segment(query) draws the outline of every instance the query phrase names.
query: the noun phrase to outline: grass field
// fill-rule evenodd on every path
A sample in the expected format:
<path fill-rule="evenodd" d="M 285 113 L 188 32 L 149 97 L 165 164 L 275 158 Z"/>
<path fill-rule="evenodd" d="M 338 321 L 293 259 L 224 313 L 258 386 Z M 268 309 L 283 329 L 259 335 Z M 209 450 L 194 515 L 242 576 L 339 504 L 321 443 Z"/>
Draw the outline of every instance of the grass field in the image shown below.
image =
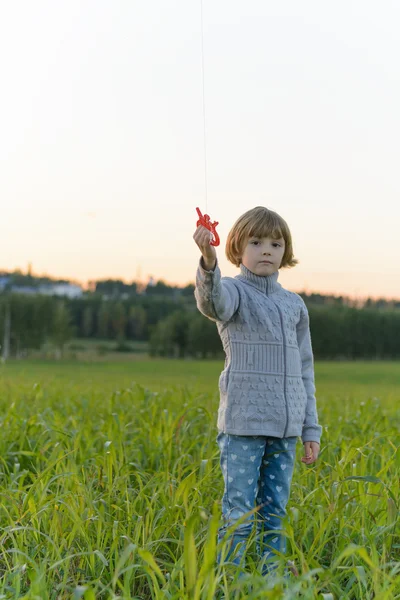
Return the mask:
<path fill-rule="evenodd" d="M 257 572 L 253 540 L 249 546 L 247 571 L 251 589 L 236 580 L 237 571 L 224 567 L 215 568 L 215 535 L 219 522 L 223 483 L 216 440 L 217 384 L 223 361 L 149 360 L 139 356 L 133 361 L 110 362 L 12 361 L 0 367 L 0 537 L 0 598 L 59 599 L 127 598 L 214 599 L 224 590 L 227 598 L 310 598 L 400 599 L 400 545 L 398 521 L 400 458 L 400 368 L 398 363 L 317 363 L 315 368 L 319 417 L 323 430 L 320 457 L 314 465 L 306 467 L 299 461 L 304 451 L 300 442 L 285 528 L 288 539 L 288 557 L 295 562 L 301 574 L 283 588 L 281 583 L 264 580 Z"/>

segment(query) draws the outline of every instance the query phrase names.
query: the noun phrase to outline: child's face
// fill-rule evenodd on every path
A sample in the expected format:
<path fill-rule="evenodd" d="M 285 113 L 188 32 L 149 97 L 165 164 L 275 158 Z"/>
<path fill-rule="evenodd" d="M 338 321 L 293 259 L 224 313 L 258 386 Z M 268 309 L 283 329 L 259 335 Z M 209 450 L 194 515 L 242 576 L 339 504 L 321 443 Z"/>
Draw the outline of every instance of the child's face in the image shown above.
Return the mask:
<path fill-rule="evenodd" d="M 270 237 L 259 238 L 252 237 L 247 240 L 241 260 L 245 267 L 257 275 L 270 275 L 278 270 L 281 264 L 285 250 L 285 243 L 283 237 L 277 240 Z M 270 261 L 271 264 L 263 262 L 261 261 Z"/>

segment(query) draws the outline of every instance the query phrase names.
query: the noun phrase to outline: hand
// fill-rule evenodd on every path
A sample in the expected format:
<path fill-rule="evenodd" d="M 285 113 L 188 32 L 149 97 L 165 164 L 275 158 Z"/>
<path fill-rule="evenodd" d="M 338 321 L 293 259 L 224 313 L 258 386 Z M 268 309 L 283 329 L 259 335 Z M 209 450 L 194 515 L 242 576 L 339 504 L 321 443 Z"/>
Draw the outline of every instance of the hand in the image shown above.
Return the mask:
<path fill-rule="evenodd" d="M 313 441 L 306 441 L 308 442 L 304 442 L 304 446 L 305 456 L 301 458 L 301 461 L 306 464 L 311 464 L 315 462 L 317 460 L 319 452 L 320 446 L 321 445 L 317 442 Z"/>
<path fill-rule="evenodd" d="M 212 233 L 208 229 L 201 225 L 199 225 L 194 233 L 193 238 L 200 249 L 201 253 L 202 253 L 205 265 L 211 269 L 214 268 L 216 260 L 216 251 L 214 246 L 210 245 L 211 240 L 212 241 L 213 237 Z"/>

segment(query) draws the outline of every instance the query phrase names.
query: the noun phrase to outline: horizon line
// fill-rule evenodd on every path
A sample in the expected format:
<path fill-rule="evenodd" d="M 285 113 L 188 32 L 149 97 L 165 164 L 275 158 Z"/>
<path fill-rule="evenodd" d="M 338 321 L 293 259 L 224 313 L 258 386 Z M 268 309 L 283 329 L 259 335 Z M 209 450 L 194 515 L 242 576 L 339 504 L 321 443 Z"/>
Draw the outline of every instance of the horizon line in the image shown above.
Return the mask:
<path fill-rule="evenodd" d="M 90 284 L 94 282 L 100 282 L 109 280 L 114 281 L 120 281 L 127 285 L 136 284 L 140 286 L 148 286 L 151 279 L 156 283 L 161 282 L 171 287 L 182 289 L 190 285 L 195 286 L 195 281 L 189 281 L 183 284 L 172 282 L 162 278 L 157 279 L 152 275 L 148 275 L 147 283 L 142 278 L 129 281 L 121 277 L 116 277 L 108 276 L 98 279 L 93 279 L 89 278 L 85 281 L 75 278 L 59 277 L 45 273 L 40 275 L 32 272 L 33 271 L 24 273 L 21 268 L 17 268 L 13 271 L 8 271 L 4 269 L 0 269 L 0 276 L 10 275 L 18 273 L 24 276 L 31 276 L 38 279 L 45 278 L 56 281 L 66 281 L 72 284 L 78 285 L 85 291 L 90 290 Z M 301 291 L 291 290 L 299 294 L 304 294 L 308 296 L 313 295 L 319 295 L 323 297 L 344 298 L 355 301 L 362 301 L 371 300 L 375 302 L 382 300 L 389 302 L 400 302 L 400 298 L 384 296 L 364 295 L 354 295 L 338 292 L 332 293 L 328 293 L 315 290 L 310 290 L 308 284 Z"/>

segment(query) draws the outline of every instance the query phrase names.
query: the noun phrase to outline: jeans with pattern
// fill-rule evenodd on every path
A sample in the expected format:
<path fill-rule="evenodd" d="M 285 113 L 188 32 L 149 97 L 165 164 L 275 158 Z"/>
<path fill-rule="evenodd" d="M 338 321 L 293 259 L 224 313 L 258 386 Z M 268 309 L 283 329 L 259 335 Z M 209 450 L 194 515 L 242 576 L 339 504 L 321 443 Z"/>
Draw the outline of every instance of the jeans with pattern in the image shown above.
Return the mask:
<path fill-rule="evenodd" d="M 220 431 L 217 436 L 217 443 L 220 449 L 220 463 L 225 485 L 222 501 L 223 526 L 218 529 L 218 543 L 225 536 L 226 532 L 238 519 L 257 506 L 257 552 L 262 562 L 262 571 L 263 575 L 273 572 L 277 566 L 277 556 L 274 551 L 286 553 L 286 537 L 282 532 L 282 519 L 286 514 L 286 507 L 289 497 L 295 458 L 297 437 L 280 438 L 267 436 L 245 436 L 229 434 Z M 229 550 L 224 559 L 239 565 L 244 554 L 247 539 L 252 531 L 254 519 L 254 513 L 245 518 L 235 529 L 229 543 Z M 218 565 L 221 561 L 221 550 L 217 558 Z"/>

